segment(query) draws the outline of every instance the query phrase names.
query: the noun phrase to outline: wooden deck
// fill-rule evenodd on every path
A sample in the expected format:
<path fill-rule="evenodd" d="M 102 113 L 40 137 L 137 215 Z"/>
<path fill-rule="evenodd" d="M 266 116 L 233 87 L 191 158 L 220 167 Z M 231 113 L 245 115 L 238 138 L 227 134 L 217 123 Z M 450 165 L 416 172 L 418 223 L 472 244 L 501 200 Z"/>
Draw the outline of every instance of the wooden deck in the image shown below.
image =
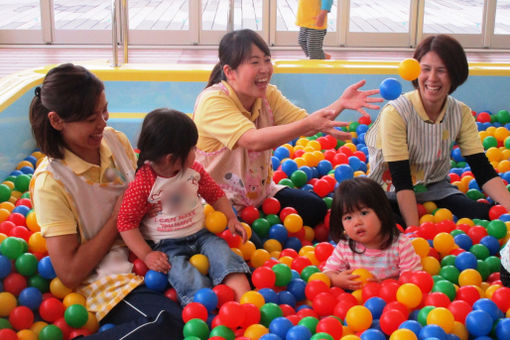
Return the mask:
<path fill-rule="evenodd" d="M 425 6 L 424 32 L 429 33 L 480 33 L 482 20 L 483 0 L 426 0 Z M 406 32 L 408 28 L 409 6 L 411 0 L 387 0 L 383 1 L 363 0 L 352 0 L 350 7 L 350 32 Z M 189 0 L 128 0 L 130 30 L 188 30 Z M 99 0 L 54 0 L 56 29 L 77 30 L 103 30 L 111 28 L 111 1 Z M 40 29 L 40 12 L 38 0 L 0 0 L 0 30 L 25 29 L 31 30 Z M 234 28 L 262 29 L 262 0 L 234 0 Z M 202 30 L 225 30 L 227 26 L 229 6 L 229 0 L 202 0 Z M 277 31 L 294 31 L 298 29 L 294 24 L 298 0 L 277 0 Z M 496 22 L 496 30 L 510 34 L 510 22 L 497 19 L 510 17 L 510 1 L 498 1 L 498 14 Z M 329 31 L 336 31 L 336 0 L 328 17 Z"/>

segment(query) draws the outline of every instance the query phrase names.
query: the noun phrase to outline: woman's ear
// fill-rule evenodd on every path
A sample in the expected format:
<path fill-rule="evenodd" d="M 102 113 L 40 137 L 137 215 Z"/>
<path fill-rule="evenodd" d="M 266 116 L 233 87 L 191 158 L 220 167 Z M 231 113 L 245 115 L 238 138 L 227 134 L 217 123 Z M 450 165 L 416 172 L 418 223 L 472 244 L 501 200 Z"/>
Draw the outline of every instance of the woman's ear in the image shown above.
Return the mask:
<path fill-rule="evenodd" d="M 48 114 L 48 118 L 50 123 L 53 128 L 59 131 L 61 131 L 63 128 L 64 122 L 58 114 L 54 111 L 50 111 Z"/>
<path fill-rule="evenodd" d="M 228 65 L 224 65 L 223 68 L 223 72 L 228 81 L 229 80 L 233 79 L 234 75 L 234 72 L 232 68 Z"/>

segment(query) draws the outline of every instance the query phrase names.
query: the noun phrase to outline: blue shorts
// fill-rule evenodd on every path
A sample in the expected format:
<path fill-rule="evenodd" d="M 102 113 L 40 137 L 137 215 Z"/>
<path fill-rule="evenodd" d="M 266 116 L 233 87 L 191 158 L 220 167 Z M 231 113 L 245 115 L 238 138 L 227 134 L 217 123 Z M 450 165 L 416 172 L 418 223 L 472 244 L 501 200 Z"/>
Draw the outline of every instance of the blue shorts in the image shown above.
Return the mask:
<path fill-rule="evenodd" d="M 203 229 L 192 235 L 176 239 L 168 239 L 162 240 L 154 245 L 153 250 L 163 252 L 167 254 L 171 267 L 168 275 L 168 279 L 170 283 L 175 289 L 182 305 L 186 305 L 193 301 L 194 294 L 201 288 L 210 288 L 223 282 L 224 278 L 228 275 L 234 273 L 250 273 L 249 267 L 243 259 L 232 251 L 224 240 L 205 229 Z M 199 253 L 207 256 L 209 263 L 208 275 L 202 275 L 189 261 L 190 257 Z"/>

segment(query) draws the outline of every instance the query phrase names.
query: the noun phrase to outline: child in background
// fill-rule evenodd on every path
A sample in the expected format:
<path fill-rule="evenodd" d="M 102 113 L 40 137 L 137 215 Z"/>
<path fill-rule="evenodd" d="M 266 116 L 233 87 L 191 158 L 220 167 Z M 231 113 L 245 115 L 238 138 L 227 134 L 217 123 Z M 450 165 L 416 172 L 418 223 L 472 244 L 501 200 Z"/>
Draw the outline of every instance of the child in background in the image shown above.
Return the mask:
<path fill-rule="evenodd" d="M 296 25 L 300 27 L 298 41 L 306 56 L 310 59 L 329 59 L 332 57 L 323 51 L 323 41 L 327 31 L 327 13 L 330 12 L 333 0 L 299 0 L 296 21 Z"/>
<path fill-rule="evenodd" d="M 410 241 L 406 235 L 400 233 L 396 226 L 390 204 L 381 186 L 376 182 L 365 177 L 357 177 L 353 179 L 342 181 L 335 191 L 331 212 L 330 227 L 330 233 L 332 238 L 337 244 L 333 252 L 326 262 L 324 271 L 331 280 L 333 285 L 344 289 L 353 290 L 361 288 L 361 282 L 356 280 L 357 275 L 352 275 L 352 271 L 357 268 L 366 268 L 379 280 L 398 277 L 404 271 L 422 270 L 421 258 L 416 254 Z"/>
<path fill-rule="evenodd" d="M 168 274 L 168 280 L 175 289 L 182 305 L 191 303 L 196 290 L 224 283 L 233 289 L 237 300 L 251 287 L 245 274 L 249 272 L 249 268 L 245 261 L 231 250 L 225 241 L 204 228 L 204 213 L 200 196 L 217 210 L 223 212 L 228 220 L 228 227 L 231 233 L 240 234 L 246 242 L 246 232 L 238 220 L 229 201 L 221 189 L 195 159 L 195 150 L 198 134 L 195 124 L 188 116 L 175 110 L 158 109 L 149 113 L 144 120 L 138 142 L 139 156 L 135 178 L 126 191 L 120 208 L 117 226 L 123 239 L 131 251 L 151 269 Z M 209 276 L 203 275 L 189 262 L 189 258 L 200 252 L 209 258 Z M 154 242 L 152 248 L 146 240 Z"/>
<path fill-rule="evenodd" d="M 510 242 L 507 242 L 505 246 L 501 249 L 500 253 L 501 257 L 500 276 L 502 283 L 505 287 L 510 287 Z"/>

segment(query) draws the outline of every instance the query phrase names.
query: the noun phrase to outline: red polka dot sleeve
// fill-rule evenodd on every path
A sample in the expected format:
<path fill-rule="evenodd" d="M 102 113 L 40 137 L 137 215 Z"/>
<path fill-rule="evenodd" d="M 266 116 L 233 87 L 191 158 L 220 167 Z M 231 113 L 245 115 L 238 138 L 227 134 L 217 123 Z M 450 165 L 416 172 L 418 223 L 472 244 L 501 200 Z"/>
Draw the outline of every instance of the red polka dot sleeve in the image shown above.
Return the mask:
<path fill-rule="evenodd" d="M 212 204 L 225 195 L 225 193 L 206 171 L 200 163 L 195 162 L 192 167 L 193 170 L 199 172 L 200 176 L 198 192 L 199 195 L 206 200 L 207 203 Z"/>
<path fill-rule="evenodd" d="M 124 194 L 117 221 L 117 228 L 120 232 L 138 228 L 143 218 L 150 209 L 150 205 L 147 200 L 156 178 L 155 174 L 152 170 L 149 165 L 145 165 L 137 171 L 134 181 L 130 183 Z"/>

